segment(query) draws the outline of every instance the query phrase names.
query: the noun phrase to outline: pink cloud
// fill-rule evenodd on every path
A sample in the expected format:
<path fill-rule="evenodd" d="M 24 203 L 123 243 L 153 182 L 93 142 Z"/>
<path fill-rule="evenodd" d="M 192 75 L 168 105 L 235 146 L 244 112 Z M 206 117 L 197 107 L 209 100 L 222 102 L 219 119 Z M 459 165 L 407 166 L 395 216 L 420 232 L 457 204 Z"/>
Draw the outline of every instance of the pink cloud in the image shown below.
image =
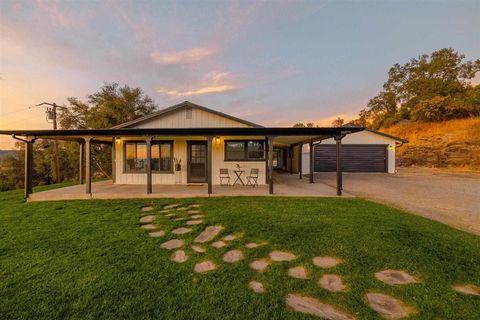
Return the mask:
<path fill-rule="evenodd" d="M 187 64 L 197 62 L 208 58 L 215 54 L 217 50 L 213 48 L 206 48 L 198 47 L 181 51 L 169 52 L 154 52 L 150 55 L 154 63 L 161 64 Z"/>
<path fill-rule="evenodd" d="M 37 4 L 40 8 L 46 12 L 52 25 L 59 27 L 69 28 L 73 26 L 73 23 L 71 19 L 67 18 L 67 16 L 60 10 L 56 4 L 52 2 L 48 2 L 41 0 L 37 0 Z"/>
<path fill-rule="evenodd" d="M 157 91 L 161 93 L 172 96 L 188 96 L 205 94 L 212 93 L 219 93 L 226 92 L 234 90 L 239 87 L 233 83 L 232 75 L 228 72 L 222 71 L 211 71 L 204 75 L 201 79 L 198 85 L 187 88 L 184 87 L 180 88 L 162 88 Z"/>

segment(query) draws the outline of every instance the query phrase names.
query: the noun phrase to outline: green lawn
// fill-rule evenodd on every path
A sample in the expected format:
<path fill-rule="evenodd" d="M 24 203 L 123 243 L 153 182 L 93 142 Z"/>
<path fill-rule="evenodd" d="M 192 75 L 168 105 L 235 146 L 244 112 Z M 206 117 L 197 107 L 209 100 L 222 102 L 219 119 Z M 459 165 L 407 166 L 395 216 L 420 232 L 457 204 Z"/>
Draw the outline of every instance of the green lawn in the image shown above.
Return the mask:
<path fill-rule="evenodd" d="M 480 319 L 480 298 L 458 294 L 451 290 L 451 285 L 459 283 L 473 283 L 480 286 L 480 238 L 386 206 L 359 199 L 321 198 L 317 199 L 252 197 L 173 200 L 169 199 L 24 203 L 20 191 L 0 193 L 0 319 L 289 319 L 308 319 L 312 317 L 286 310 L 284 301 L 287 294 L 293 292 L 305 294 L 338 306 L 356 315 L 358 319 L 378 319 L 379 315 L 367 307 L 363 299 L 365 292 L 376 291 L 392 295 L 418 309 L 411 319 Z M 242 249 L 246 257 L 242 262 L 231 265 L 222 262 L 221 257 L 229 248 L 209 248 L 206 254 L 196 254 L 188 250 L 189 260 L 182 265 L 169 261 L 170 252 L 159 248 L 160 243 L 172 237 L 152 239 L 139 226 L 140 208 L 149 204 L 160 210 L 162 205 L 173 202 L 200 204 L 207 224 L 221 224 L 225 226 L 223 234 L 242 231 L 244 236 L 229 247 L 242 248 L 245 243 L 254 240 L 266 240 L 268 245 L 255 249 Z M 247 262 L 265 256 L 273 249 L 288 250 L 300 256 L 296 261 L 272 264 L 266 273 L 260 274 L 250 269 Z M 386 268 L 403 269 L 420 278 L 422 283 L 393 287 L 374 279 L 373 273 Z M 318 287 L 316 281 L 322 273 L 335 273 L 342 276 L 351 290 L 344 293 L 331 293 Z M 312 265 L 311 258 L 316 255 L 335 255 L 345 260 L 333 270 L 323 271 Z M 213 259 L 219 267 L 216 271 L 201 275 L 193 273 L 193 265 L 205 256 Z M 312 276 L 310 280 L 291 279 L 287 275 L 288 266 L 305 265 Z M 263 294 L 254 294 L 246 284 L 251 280 L 262 281 L 268 291 Z M 157 214 L 157 222 L 166 231 L 182 225 Z M 195 226 L 195 232 L 181 236 L 189 243 L 205 226 Z"/>

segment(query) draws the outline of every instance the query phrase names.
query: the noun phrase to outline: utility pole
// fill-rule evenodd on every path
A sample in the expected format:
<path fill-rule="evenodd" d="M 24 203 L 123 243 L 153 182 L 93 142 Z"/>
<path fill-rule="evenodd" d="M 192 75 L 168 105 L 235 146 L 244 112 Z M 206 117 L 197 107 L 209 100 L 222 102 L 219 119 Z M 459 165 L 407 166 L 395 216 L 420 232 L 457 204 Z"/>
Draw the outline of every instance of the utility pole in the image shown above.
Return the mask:
<path fill-rule="evenodd" d="M 46 115 L 47 123 L 50 119 L 53 123 L 53 130 L 57 130 L 58 126 L 57 125 L 57 109 L 66 109 L 66 107 L 57 105 L 56 103 L 52 103 L 45 102 L 35 105 L 36 106 L 45 106 L 43 105 L 49 106 L 46 111 Z M 53 141 L 53 148 L 55 160 L 55 182 L 57 183 L 61 182 L 60 171 L 59 160 L 57 140 L 55 138 Z"/>

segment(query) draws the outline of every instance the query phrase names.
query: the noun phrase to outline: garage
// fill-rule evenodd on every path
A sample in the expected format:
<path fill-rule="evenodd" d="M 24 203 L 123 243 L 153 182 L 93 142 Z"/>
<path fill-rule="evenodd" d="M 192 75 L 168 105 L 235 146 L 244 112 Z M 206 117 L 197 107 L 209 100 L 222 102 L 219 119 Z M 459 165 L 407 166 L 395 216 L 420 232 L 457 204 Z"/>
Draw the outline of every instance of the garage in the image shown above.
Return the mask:
<path fill-rule="evenodd" d="M 344 144 L 342 147 L 342 170 L 345 172 L 387 172 L 388 168 L 388 160 L 387 145 L 375 144 Z M 336 146 L 331 144 L 319 144 L 314 147 L 314 172 L 332 172 L 336 171 Z"/>
<path fill-rule="evenodd" d="M 341 143 L 342 147 L 342 170 L 345 172 L 372 172 L 395 173 L 395 153 L 396 147 L 407 142 L 403 139 L 370 129 L 366 129 L 363 131 L 349 134 L 343 138 Z M 306 175 L 310 174 L 310 157 L 313 156 L 313 168 L 314 172 L 336 172 L 336 142 L 332 137 L 321 141 L 320 143 L 314 145 L 313 153 L 311 156 L 309 145 L 305 144 L 302 148 L 301 163 L 302 174 Z"/>

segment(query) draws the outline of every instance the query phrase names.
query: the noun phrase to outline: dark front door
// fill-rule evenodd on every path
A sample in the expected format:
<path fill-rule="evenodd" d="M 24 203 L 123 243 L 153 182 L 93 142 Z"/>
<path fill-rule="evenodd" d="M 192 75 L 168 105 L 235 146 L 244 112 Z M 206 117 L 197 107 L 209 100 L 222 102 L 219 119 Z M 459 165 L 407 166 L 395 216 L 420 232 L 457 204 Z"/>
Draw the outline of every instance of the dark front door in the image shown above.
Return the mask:
<path fill-rule="evenodd" d="M 186 143 L 188 148 L 187 165 L 187 183 L 202 183 L 207 182 L 207 141 L 190 141 Z"/>

